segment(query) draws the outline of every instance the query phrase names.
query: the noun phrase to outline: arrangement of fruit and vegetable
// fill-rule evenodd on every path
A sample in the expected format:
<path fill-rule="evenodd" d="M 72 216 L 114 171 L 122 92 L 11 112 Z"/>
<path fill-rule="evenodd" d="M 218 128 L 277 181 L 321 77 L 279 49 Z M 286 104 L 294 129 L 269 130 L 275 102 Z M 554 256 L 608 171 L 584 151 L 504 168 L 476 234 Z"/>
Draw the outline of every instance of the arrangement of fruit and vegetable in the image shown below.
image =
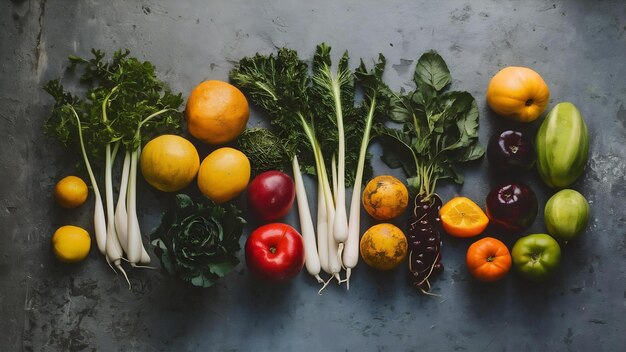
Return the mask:
<path fill-rule="evenodd" d="M 90 196 L 94 203 L 92 228 L 85 229 L 69 224 L 58 229 L 51 238 L 54 255 L 62 263 L 79 263 L 89 255 L 93 237 L 108 266 L 128 279 L 130 268 L 159 270 L 193 286 L 208 287 L 217 284 L 243 261 L 250 275 L 273 284 L 289 282 L 305 268 L 318 284 L 320 293 L 334 282 L 347 288 L 360 260 L 375 270 L 386 271 L 406 264 L 412 287 L 430 296 L 437 277 L 444 271 L 443 236 L 453 236 L 467 245 L 467 275 L 485 283 L 505 279 L 513 266 L 516 280 L 545 281 L 557 275 L 561 256 L 567 256 L 567 244 L 585 232 L 591 207 L 583 195 L 570 188 L 584 171 L 589 149 L 588 131 L 579 109 L 573 103 L 559 102 L 544 116 L 551 95 L 547 83 L 531 68 L 510 66 L 494 74 L 483 97 L 494 112 L 506 119 L 506 128 L 493 134 L 484 148 L 478 138 L 479 112 L 475 97 L 468 92 L 451 90 L 453 79 L 444 59 L 432 50 L 418 58 L 413 77 L 414 90 L 394 92 L 383 80 L 386 61 L 382 53 L 370 66 L 362 58 L 353 70 L 348 52 L 333 62 L 329 45 L 317 45 L 313 58 L 302 57 L 294 50 L 284 47 L 269 55 L 257 54 L 240 59 L 230 71 L 229 82 L 214 78 L 192 86 L 183 111 L 183 94 L 172 92 L 151 63 L 133 58 L 128 50 L 115 52 L 111 57 L 96 49 L 89 58 L 69 56 L 69 69 L 78 71 L 81 89 L 70 93 L 59 79 L 50 81 L 44 88 L 55 101 L 44 129 L 83 162 L 75 174 L 85 171 L 91 188 L 81 178 L 71 174 L 59 181 L 54 190 L 56 202 L 65 209 L 80 207 Z M 439 182 L 463 183 L 463 166 L 485 156 L 497 182 L 484 199 L 469 199 L 461 193 L 444 200 L 436 193 Z M 142 196 L 136 192 L 140 176 L 158 192 L 168 193 L 169 204 L 157 229 L 140 229 L 138 215 Z M 389 169 L 402 168 L 406 181 L 384 173 L 374 175 L 368 148 L 371 142 L 382 146 L 382 159 Z M 541 204 L 530 186 L 523 180 L 536 169 L 543 182 L 555 192 L 545 204 Z M 525 233 L 543 208 L 546 233 Z M 250 104 L 257 108 L 267 127 L 249 126 Z M 521 128 L 523 124 L 541 120 L 537 134 Z M 298 224 L 281 222 L 291 212 L 298 212 Z M 362 212 L 377 224 L 362 229 Z M 408 211 L 407 224 L 393 223 Z M 510 249 L 504 242 L 505 237 L 518 239 Z M 198 145 L 207 146 L 209 153 L 199 152 Z"/>

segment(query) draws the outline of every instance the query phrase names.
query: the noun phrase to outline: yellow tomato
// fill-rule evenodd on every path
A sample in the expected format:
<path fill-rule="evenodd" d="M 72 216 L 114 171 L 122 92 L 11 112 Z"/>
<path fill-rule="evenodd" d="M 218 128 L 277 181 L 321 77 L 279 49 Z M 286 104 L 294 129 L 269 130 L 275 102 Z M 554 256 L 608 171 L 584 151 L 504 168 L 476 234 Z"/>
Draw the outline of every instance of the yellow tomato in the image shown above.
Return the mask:
<path fill-rule="evenodd" d="M 88 232 L 82 228 L 70 225 L 66 225 L 57 229 L 52 238 L 52 245 L 54 254 L 57 259 L 58 260 L 65 263 L 72 263 L 79 262 L 85 259 L 89 252 L 91 244 L 91 240 Z"/>
<path fill-rule="evenodd" d="M 147 143 L 142 152 L 140 158 L 140 167 L 143 175 L 147 182 L 157 189 L 166 192 L 175 192 L 187 186 L 194 178 L 197 174 L 200 162 L 198 152 L 191 142 L 182 137 L 174 135 L 162 135 L 154 139 Z"/>
<path fill-rule="evenodd" d="M 503 69 L 496 74 L 491 80 L 487 90 L 487 101 L 490 107 L 499 115 L 521 122 L 531 122 L 538 118 L 547 106 L 550 94 L 549 89 L 542 77 L 532 69 L 524 67 L 515 67 L 511 66 Z"/>
<path fill-rule="evenodd" d="M 408 245 L 407 240 L 403 232 L 397 227 L 388 223 L 382 223 L 373 226 L 364 233 L 360 243 L 360 252 L 363 259 L 369 266 L 381 270 L 389 270 L 400 264 L 407 255 Z"/>
<path fill-rule="evenodd" d="M 224 147 L 216 150 L 211 153 L 203 160 L 198 173 L 198 186 L 201 192 L 210 199 L 217 203 L 222 203 L 231 200 L 241 193 L 246 187 L 249 181 L 251 169 L 249 160 L 242 152 L 232 148 Z"/>
<path fill-rule="evenodd" d="M 55 187 L 54 193 L 57 203 L 64 208 L 75 208 L 83 204 L 86 200 L 88 196 L 88 189 L 86 184 L 81 178 L 74 176 L 67 176 L 58 182 Z"/>
<path fill-rule="evenodd" d="M 363 191 L 362 199 L 364 208 L 369 215 L 378 220 L 386 221 L 397 217 L 405 211 L 408 205 L 408 191 L 402 182 L 393 176 L 386 175 L 382 175 L 376 177 L 369 181 Z"/>

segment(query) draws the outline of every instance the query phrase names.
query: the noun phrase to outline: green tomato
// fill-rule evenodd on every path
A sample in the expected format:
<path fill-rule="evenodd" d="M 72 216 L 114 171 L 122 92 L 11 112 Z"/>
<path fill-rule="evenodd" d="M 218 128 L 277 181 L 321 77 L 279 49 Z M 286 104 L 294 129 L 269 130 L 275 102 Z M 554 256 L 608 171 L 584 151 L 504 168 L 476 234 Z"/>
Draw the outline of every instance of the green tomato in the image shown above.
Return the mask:
<path fill-rule="evenodd" d="M 533 234 L 521 238 L 516 242 L 512 249 L 511 253 L 514 265 L 519 274 L 532 281 L 545 281 L 554 273 L 559 266 L 561 257 L 561 251 L 558 242 L 548 234 Z"/>
<path fill-rule="evenodd" d="M 589 210 L 589 205 L 585 197 L 575 190 L 565 189 L 553 195 L 546 204 L 544 212 L 544 220 L 546 228 L 549 234 L 562 241 L 568 241 L 577 238 L 587 225 Z"/>

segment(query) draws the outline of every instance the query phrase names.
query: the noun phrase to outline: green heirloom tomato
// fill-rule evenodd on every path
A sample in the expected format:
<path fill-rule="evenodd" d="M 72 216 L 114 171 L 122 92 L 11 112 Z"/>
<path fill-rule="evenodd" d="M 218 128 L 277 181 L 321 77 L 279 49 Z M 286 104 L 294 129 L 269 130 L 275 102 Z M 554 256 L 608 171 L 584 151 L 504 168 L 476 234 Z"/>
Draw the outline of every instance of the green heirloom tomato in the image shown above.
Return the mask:
<path fill-rule="evenodd" d="M 520 238 L 514 245 L 511 252 L 514 265 L 520 275 L 528 279 L 534 281 L 543 281 L 549 278 L 555 272 L 559 265 L 561 257 L 561 252 L 560 247 L 557 241 L 549 235 L 545 234 L 533 234 Z"/>
<path fill-rule="evenodd" d="M 544 217 L 545 225 L 549 234 L 555 238 L 564 241 L 572 240 L 579 236 L 586 226 L 588 221 L 589 205 L 585 197 L 575 190 L 565 189 L 557 193 L 550 198 L 545 206 Z"/>

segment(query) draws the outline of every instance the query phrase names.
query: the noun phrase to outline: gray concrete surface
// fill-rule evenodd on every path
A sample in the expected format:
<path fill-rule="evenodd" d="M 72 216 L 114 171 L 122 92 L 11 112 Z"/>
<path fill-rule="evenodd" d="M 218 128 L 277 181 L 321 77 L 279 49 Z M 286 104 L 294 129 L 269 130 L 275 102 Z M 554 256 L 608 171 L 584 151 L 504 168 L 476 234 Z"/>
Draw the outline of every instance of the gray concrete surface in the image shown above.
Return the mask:
<path fill-rule="evenodd" d="M 0 344 L 2 351 L 425 351 L 618 351 L 626 346 L 626 219 L 623 200 L 626 195 L 626 62 L 626 6 L 621 0 L 519 1 L 490 0 L 466 1 L 199 1 L 120 1 L 4 0 L 0 7 L 0 227 Z M 552 89 L 551 106 L 560 101 L 573 101 L 584 114 L 591 134 L 591 156 L 585 174 L 575 185 L 592 202 L 592 221 L 581 239 L 565 246 L 560 274 L 546 284 L 529 284 L 513 274 L 497 284 L 485 285 L 471 279 L 465 269 L 464 254 L 470 242 L 444 238 L 445 274 L 433 283 L 437 298 L 420 296 L 405 280 L 406 267 L 381 275 L 360 264 L 355 273 L 350 291 L 334 286 L 318 297 L 316 284 L 304 273 L 285 286 L 269 286 L 250 278 L 244 264 L 215 287 L 203 290 L 189 288 L 157 271 L 132 271 L 130 292 L 120 276 L 115 276 L 94 249 L 85 263 L 72 266 L 60 265 L 51 255 L 49 240 L 56 227 L 72 223 L 90 228 L 90 204 L 75 211 L 63 211 L 52 202 L 52 187 L 59 178 L 73 172 L 76 160 L 43 134 L 42 127 L 52 101 L 40 87 L 49 79 L 62 75 L 68 54 L 86 55 L 93 46 L 110 52 L 121 47 L 155 63 L 163 79 L 183 95 L 204 78 L 225 79 L 234 61 L 257 52 L 269 53 L 281 46 L 293 47 L 307 57 L 324 40 L 339 52 L 347 49 L 355 58 L 373 59 L 379 51 L 387 56 L 389 64 L 385 78 L 393 88 L 409 87 L 415 58 L 428 49 L 438 49 L 452 70 L 454 88 L 468 90 L 478 99 L 481 115 L 481 139 L 484 143 L 494 130 L 507 125 L 489 111 L 483 98 L 490 76 L 506 65 L 527 65 L 539 71 Z M 462 188 L 443 184 L 438 189 L 444 200 L 458 193 L 482 201 L 495 180 L 489 173 L 486 160 L 466 168 L 466 183 Z M 155 227 L 169 198 L 154 191 L 140 181 L 140 221 L 145 231 Z M 542 206 L 551 194 L 532 173 L 526 179 L 537 192 Z M 543 232 L 541 213 L 529 232 Z M 376 172 L 398 174 L 376 162 Z M 515 238 L 503 238 L 510 246 Z"/>

